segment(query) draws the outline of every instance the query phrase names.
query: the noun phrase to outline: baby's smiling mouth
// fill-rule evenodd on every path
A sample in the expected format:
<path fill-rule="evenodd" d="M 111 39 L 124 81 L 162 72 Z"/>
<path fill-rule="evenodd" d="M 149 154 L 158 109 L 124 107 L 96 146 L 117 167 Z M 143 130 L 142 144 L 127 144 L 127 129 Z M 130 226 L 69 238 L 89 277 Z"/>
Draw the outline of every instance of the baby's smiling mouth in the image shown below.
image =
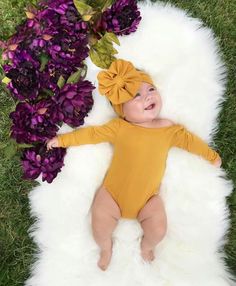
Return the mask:
<path fill-rule="evenodd" d="M 146 110 L 150 110 L 154 108 L 156 104 L 154 103 L 151 104 L 144 109 Z"/>

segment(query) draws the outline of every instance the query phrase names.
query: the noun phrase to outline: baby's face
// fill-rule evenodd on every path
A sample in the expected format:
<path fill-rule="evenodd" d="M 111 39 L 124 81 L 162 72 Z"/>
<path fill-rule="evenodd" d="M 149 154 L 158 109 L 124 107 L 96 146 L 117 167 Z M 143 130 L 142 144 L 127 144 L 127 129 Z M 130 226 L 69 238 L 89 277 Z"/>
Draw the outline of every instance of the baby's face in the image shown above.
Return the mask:
<path fill-rule="evenodd" d="M 156 118 L 160 112 L 162 105 L 162 103 L 160 95 L 155 86 L 145 82 L 142 82 L 142 83 L 136 95 L 130 100 L 126 102 L 122 105 L 124 116 L 125 119 L 130 122 L 134 122 L 138 123 L 147 122 L 151 121 Z M 153 105 L 151 108 L 147 109 L 151 104 Z"/>

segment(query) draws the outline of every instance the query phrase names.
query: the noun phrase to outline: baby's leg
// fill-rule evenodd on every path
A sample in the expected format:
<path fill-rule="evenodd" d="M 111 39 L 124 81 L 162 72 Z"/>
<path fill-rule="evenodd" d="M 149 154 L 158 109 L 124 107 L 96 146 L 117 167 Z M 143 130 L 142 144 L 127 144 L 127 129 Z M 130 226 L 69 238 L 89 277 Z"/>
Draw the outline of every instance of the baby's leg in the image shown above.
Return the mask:
<path fill-rule="evenodd" d="M 109 192 L 103 187 L 98 189 L 95 195 L 91 210 L 92 218 L 92 225 L 93 235 L 96 242 L 99 246 L 101 250 L 100 253 L 100 258 L 98 262 L 98 266 L 103 270 L 105 270 L 110 262 L 111 257 L 112 253 L 112 233 L 116 226 L 121 215 L 120 208 L 114 200 Z"/>
<path fill-rule="evenodd" d="M 142 238 L 141 245 L 141 254 L 144 260 L 150 261 L 154 259 L 154 249 L 157 244 L 163 239 L 166 233 L 167 227 L 167 219 L 163 201 L 159 195 L 155 195 L 150 198 L 146 204 L 140 211 L 137 218 L 140 223 L 144 233 Z"/>

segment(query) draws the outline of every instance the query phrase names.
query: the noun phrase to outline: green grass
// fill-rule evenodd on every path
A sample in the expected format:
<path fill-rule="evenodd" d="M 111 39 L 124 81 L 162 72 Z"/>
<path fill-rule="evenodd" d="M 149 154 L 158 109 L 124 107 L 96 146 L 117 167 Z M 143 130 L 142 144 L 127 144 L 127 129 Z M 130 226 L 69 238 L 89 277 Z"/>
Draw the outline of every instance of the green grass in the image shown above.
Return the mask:
<path fill-rule="evenodd" d="M 27 231 L 34 221 L 29 212 L 28 194 L 32 188 L 36 186 L 38 182 L 26 181 L 21 179 L 22 173 L 20 165 L 20 157 L 17 153 L 11 161 L 5 157 L 4 152 L 0 150 L 0 206 L 0 285 L 5 286 L 14 286 L 22 285 L 29 275 L 30 266 L 34 260 L 33 256 L 37 248 L 28 235 Z M 236 9 L 236 1 L 226 0 L 188 0 L 172 0 L 168 2 L 188 11 L 189 15 L 202 19 L 205 24 L 212 28 L 219 41 L 220 46 L 223 53 L 222 55 L 228 70 L 228 81 L 226 95 L 227 99 L 223 105 L 218 119 L 219 129 L 214 139 L 216 148 L 219 152 L 223 160 L 223 167 L 227 172 L 228 178 L 232 179 L 235 186 L 236 178 L 236 102 L 234 76 L 236 72 L 235 69 L 236 49 L 235 45 L 236 31 L 234 24 L 236 19 L 235 15 Z M 1 40 L 6 39 L 13 33 L 16 25 L 20 23 L 25 16 L 24 11 L 26 4 L 33 1 L 19 0 L 0 0 L 0 36 Z M 227 255 L 226 263 L 236 276 L 236 191 L 228 198 L 228 204 L 230 208 L 232 225 L 228 234 L 228 242 L 225 247 L 225 251 Z M 8 117 L 9 113 L 14 107 L 14 102 L 4 88 L 0 85 L 0 142 L 7 142 L 11 123 Z M 0 69 L 0 77 L 3 77 Z"/>

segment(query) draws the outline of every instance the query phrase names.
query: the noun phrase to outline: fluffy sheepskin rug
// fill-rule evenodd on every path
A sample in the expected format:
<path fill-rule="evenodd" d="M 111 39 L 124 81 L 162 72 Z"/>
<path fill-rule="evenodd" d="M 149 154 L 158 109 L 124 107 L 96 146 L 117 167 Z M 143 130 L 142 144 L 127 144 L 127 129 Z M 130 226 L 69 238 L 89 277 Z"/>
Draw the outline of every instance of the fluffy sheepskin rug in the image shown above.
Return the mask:
<path fill-rule="evenodd" d="M 226 179 L 226 174 L 223 169 L 214 166 L 204 159 L 174 146 L 169 152 L 165 174 L 161 186 L 161 195 L 164 201 L 168 218 L 168 231 L 166 237 L 156 248 L 155 261 L 149 264 L 141 259 L 139 246 L 142 234 L 142 229 L 136 220 L 121 219 L 113 235 L 114 239 L 113 257 L 107 270 L 103 272 L 96 266 L 99 255 L 99 249 L 92 237 L 90 208 L 96 190 L 100 185 L 111 160 L 114 147 L 109 143 L 101 143 L 70 147 L 65 159 L 65 165 L 51 185 L 40 180 L 40 185 L 32 190 L 29 196 L 31 208 L 31 215 L 37 217 L 37 221 L 29 231 L 39 248 L 38 252 L 35 256 L 36 261 L 31 270 L 31 277 L 25 282 L 26 286 L 149 286 L 221 286 L 234 285 L 223 261 L 222 247 L 225 243 L 225 234 L 229 226 L 228 211 L 226 204 L 226 198 L 231 192 L 233 188 L 232 182 Z M 146 2 L 139 4 L 142 20 L 136 32 L 127 36 L 120 37 L 121 46 L 114 45 L 120 53 L 116 57 L 130 60 L 138 68 L 144 69 L 151 74 L 161 93 L 163 106 L 160 116 L 185 125 L 192 132 L 196 133 L 214 149 L 212 138 L 217 129 L 217 116 L 220 110 L 219 103 L 224 102 L 225 80 L 225 69 L 221 60 L 217 43 L 211 30 L 203 26 L 200 20 L 189 17 L 186 12 L 169 5 L 158 3 Z M 83 126 L 102 124 L 116 116 L 106 98 L 99 95 L 98 90 L 94 90 L 94 105 Z M 88 78 L 97 86 L 97 74 L 100 70 L 88 59 Z M 67 132 L 73 130 L 64 124 L 58 133 Z"/>

